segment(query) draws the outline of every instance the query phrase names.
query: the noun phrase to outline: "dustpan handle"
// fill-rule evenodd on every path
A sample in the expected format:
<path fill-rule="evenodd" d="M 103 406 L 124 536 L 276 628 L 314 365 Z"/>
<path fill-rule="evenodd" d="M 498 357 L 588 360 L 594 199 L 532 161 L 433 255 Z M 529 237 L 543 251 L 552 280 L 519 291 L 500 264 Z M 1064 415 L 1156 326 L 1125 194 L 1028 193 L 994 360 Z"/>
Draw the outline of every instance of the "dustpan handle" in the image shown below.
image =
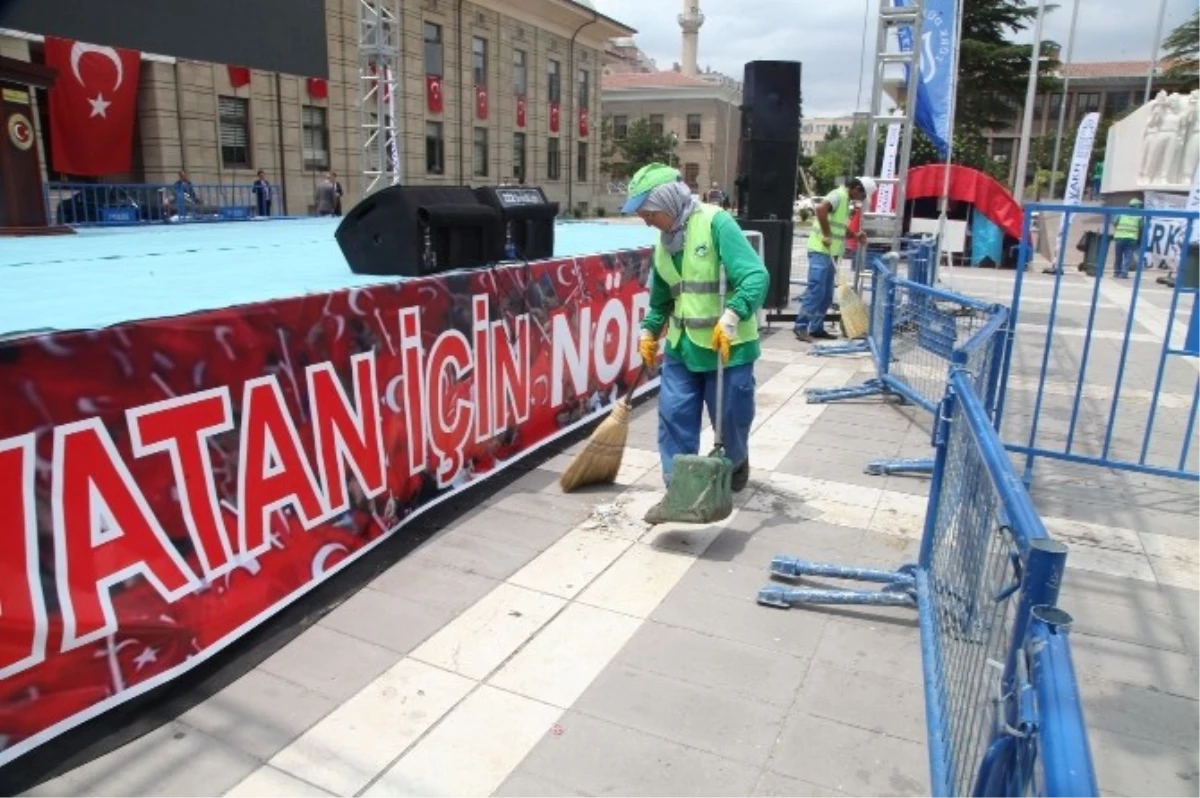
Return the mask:
<path fill-rule="evenodd" d="M 723 394 L 724 382 L 724 362 L 718 350 L 717 354 L 717 368 L 714 437 L 715 448 L 723 449 L 723 410 L 724 398 Z M 720 312 L 724 314 L 727 285 L 725 265 L 722 261 L 719 265 L 719 296 Z"/>

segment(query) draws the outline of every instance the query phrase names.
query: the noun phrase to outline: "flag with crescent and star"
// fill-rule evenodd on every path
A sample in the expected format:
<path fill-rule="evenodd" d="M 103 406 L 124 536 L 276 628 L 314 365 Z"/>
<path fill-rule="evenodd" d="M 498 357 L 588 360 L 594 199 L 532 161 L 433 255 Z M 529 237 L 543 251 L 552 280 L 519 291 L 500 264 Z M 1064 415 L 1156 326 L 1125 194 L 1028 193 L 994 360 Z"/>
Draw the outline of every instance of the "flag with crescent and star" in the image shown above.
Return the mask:
<path fill-rule="evenodd" d="M 558 133 L 560 126 L 560 105 L 556 102 L 551 102 L 550 106 L 549 121 L 549 129 L 551 133 Z"/>
<path fill-rule="evenodd" d="M 443 110 L 443 101 L 442 76 L 435 74 L 426 74 L 427 106 L 430 113 L 440 114 Z"/>
<path fill-rule="evenodd" d="M 45 64 L 57 70 L 59 76 L 50 91 L 50 116 L 51 162 L 56 171 L 72 175 L 98 176 L 130 171 L 140 67 L 140 52 L 46 36 L 45 41 Z"/>
<path fill-rule="evenodd" d="M 488 117 L 488 94 L 486 86 L 480 85 L 475 87 L 476 97 L 476 117 L 480 120 L 486 120 Z"/>
<path fill-rule="evenodd" d="M 516 126 L 523 129 L 526 125 L 526 96 L 523 94 L 518 94 L 516 98 Z"/>

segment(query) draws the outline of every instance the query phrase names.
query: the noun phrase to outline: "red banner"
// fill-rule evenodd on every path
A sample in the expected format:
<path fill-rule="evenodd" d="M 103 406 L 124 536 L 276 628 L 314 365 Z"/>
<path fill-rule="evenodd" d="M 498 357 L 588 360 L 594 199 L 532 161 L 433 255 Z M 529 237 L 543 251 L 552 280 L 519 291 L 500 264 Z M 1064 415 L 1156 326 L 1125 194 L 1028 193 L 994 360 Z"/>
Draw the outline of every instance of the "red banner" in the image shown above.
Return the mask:
<path fill-rule="evenodd" d="M 475 105 L 475 111 L 477 119 L 485 121 L 488 117 L 488 95 L 486 86 L 475 86 L 475 93 L 476 100 Z"/>
<path fill-rule="evenodd" d="M 439 75 L 427 74 L 426 79 L 427 101 L 427 107 L 430 113 L 441 114 L 444 106 L 442 77 Z"/>
<path fill-rule="evenodd" d="M 95 330 L 8 341 L 0 381 L 6 412 L 0 416 L 0 744 L 0 764 L 91 716 L 186 671 L 243 635 L 305 590 L 361 556 L 431 502 L 460 489 L 601 412 L 636 376 L 638 326 L 647 308 L 648 249 L 419 279 Z"/>
<path fill-rule="evenodd" d="M 250 84 L 251 80 L 251 71 L 248 67 L 235 66 L 229 65 L 227 69 L 228 76 L 231 87 L 235 89 L 243 87 Z"/>
<path fill-rule="evenodd" d="M 588 109 L 585 107 L 580 107 L 578 114 L 578 124 L 579 136 L 584 137 L 588 137 L 589 123 Z"/>
<path fill-rule="evenodd" d="M 45 41 L 45 63 L 58 71 L 58 78 L 50 91 L 50 136 L 52 144 L 51 162 L 56 171 L 72 175 L 98 176 L 130 171 L 141 56 L 138 52 L 46 36 Z"/>
<path fill-rule="evenodd" d="M 326 80 L 318 78 L 307 78 L 306 83 L 307 91 L 310 97 L 314 99 L 326 99 L 328 95 L 328 85 Z"/>
<path fill-rule="evenodd" d="M 558 133 L 560 128 L 560 108 L 559 103 L 553 102 L 550 104 L 549 117 L 549 131 L 552 133 Z"/>
<path fill-rule="evenodd" d="M 526 125 L 526 110 L 527 108 L 525 95 L 517 95 L 516 100 L 516 126 L 523 129 Z"/>

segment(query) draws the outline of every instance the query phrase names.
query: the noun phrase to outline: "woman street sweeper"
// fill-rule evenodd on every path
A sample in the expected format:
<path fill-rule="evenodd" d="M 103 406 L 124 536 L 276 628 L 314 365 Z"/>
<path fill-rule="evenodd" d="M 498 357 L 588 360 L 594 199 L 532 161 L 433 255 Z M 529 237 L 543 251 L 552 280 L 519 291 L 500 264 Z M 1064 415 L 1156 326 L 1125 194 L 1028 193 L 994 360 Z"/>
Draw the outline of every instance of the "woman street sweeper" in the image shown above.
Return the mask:
<path fill-rule="evenodd" d="M 702 408 L 707 405 L 710 421 L 716 426 L 717 405 L 721 405 L 723 447 L 733 467 L 731 486 L 735 492 L 744 488 L 749 478 L 748 438 L 755 413 L 754 361 L 761 355 L 756 314 L 764 303 L 769 284 L 767 269 L 730 213 L 714 205 L 702 204 L 691 192 L 678 170 L 659 162 L 643 166 L 631 179 L 622 214 L 635 214 L 662 233 L 655 245 L 648 314 L 642 322 L 638 353 L 649 367 L 657 360 L 660 333 L 666 324 L 666 347 L 660 375 L 658 442 L 665 483 L 670 486 L 675 455 L 697 455 L 700 443 Z M 718 356 L 724 367 L 722 399 L 718 404 L 716 394 Z M 725 270 L 726 295 L 722 294 L 721 268 Z M 653 522 L 653 508 L 646 519 Z"/>

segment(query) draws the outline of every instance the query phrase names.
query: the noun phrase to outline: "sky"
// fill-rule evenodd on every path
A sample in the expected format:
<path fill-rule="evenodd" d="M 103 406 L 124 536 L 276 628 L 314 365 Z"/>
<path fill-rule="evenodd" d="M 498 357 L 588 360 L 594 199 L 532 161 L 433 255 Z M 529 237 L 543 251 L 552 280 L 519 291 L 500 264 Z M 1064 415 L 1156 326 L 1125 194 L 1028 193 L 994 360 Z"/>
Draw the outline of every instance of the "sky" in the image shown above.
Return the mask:
<path fill-rule="evenodd" d="M 698 0 L 706 18 L 699 37 L 699 64 L 741 79 L 746 60 L 799 60 L 802 64 L 803 115 L 807 117 L 838 116 L 870 107 L 871 58 L 875 49 L 877 0 Z M 1073 60 L 1077 62 L 1150 60 L 1157 19 L 1158 0 L 1078 0 L 1080 6 Z M 598 11 L 638 30 L 637 43 L 664 70 L 680 59 L 681 35 L 677 19 L 687 0 L 591 0 Z M 1052 0 L 1044 22 L 1044 38 L 1060 43 L 1065 57 L 1073 0 Z M 1167 0 L 1163 35 L 1185 20 L 1196 7 L 1196 0 Z M 862 57 L 864 13 L 868 15 L 866 58 Z M 1016 40 L 1031 42 L 1033 25 Z M 866 67 L 860 95 L 860 60 Z"/>

